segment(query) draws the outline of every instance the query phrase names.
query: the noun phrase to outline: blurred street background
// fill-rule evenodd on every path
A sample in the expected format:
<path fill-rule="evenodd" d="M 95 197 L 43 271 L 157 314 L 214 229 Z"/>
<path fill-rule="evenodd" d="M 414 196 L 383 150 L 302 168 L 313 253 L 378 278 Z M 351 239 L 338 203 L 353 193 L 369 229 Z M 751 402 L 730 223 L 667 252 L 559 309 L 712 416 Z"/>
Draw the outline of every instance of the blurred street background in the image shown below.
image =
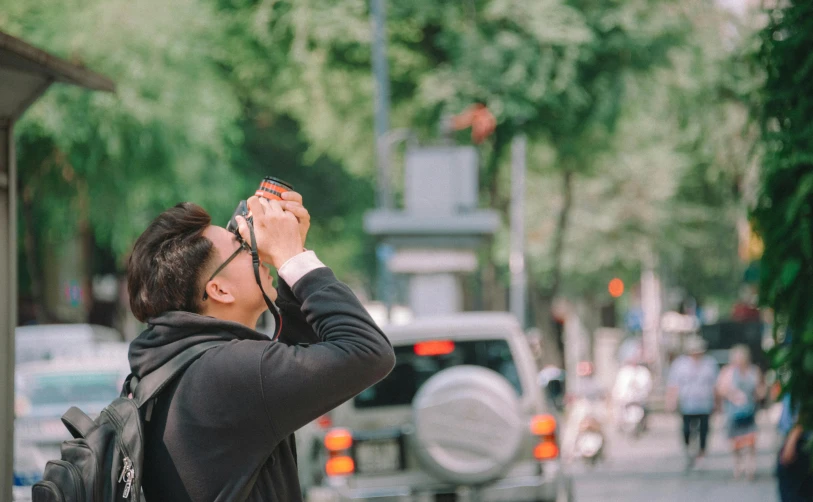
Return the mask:
<path fill-rule="evenodd" d="M 411 426 L 408 410 L 419 384 L 454 365 L 484 365 L 511 383 L 518 397 L 533 396 L 532 434 L 522 446 L 530 464 L 502 466 L 504 472 L 534 473 L 534 499 L 640 501 L 777 500 L 776 458 L 789 428 L 778 430 L 781 409 L 807 431 L 813 416 L 813 319 L 805 302 L 813 296 L 813 87 L 813 6 L 802 0 L 409 0 L 204 0 L 0 1 L 0 241 L 10 245 L 0 249 L 0 416 L 0 499 L 11 489 L 21 501 L 66 436 L 58 416 L 73 404 L 95 415 L 113 398 L 128 372 L 126 345 L 146 327 L 130 313 L 125 278 L 132 243 L 158 213 L 182 201 L 196 201 L 224 226 L 240 200 L 251 196 L 264 175 L 292 182 L 313 217 L 307 243 L 353 290 L 405 355 L 382 388 L 407 398 L 392 404 L 371 389 L 335 416 L 323 416 L 300 433 L 302 485 L 314 500 L 341 500 L 324 462 L 326 434 L 334 427 L 355 428 L 365 407 L 401 406 L 405 431 Z M 688 472 L 675 398 L 682 381 L 674 363 L 685 354 L 704 355 L 714 377 L 744 350 L 751 358 L 740 367 L 757 375 L 748 396 L 757 412 L 756 479 L 736 479 L 726 430 L 733 420 L 731 400 L 719 383 L 708 456 Z M 435 501 L 465 500 L 467 491 L 402 451 L 402 437 L 370 448 L 370 466 L 393 459 L 391 471 L 417 470 L 440 482 Z M 494 340 L 472 341 L 479 319 L 464 312 L 508 313 L 492 320 Z M 644 378 L 640 397 L 625 398 L 623 386 Z M 365 481 L 363 473 L 340 473 L 349 487 Z M 459 324 L 473 327 L 466 336 L 441 330 Z M 421 346 L 431 334 L 441 345 Z M 257 329 L 272 330 L 270 315 Z M 370 486 L 395 485 L 378 477 Z"/>
<path fill-rule="evenodd" d="M 713 434 L 708 458 L 701 472 L 685 473 L 685 459 L 679 446 L 678 431 L 680 426 L 678 417 L 664 414 L 653 416 L 651 433 L 637 440 L 632 440 L 616 434 L 607 439 L 612 451 L 605 464 L 594 469 L 579 466 L 575 470 L 577 500 L 585 502 L 612 500 L 635 502 L 677 502 L 692 501 L 701 502 L 723 500 L 750 502 L 776 500 L 776 488 L 774 479 L 775 459 L 779 438 L 767 415 L 760 416 L 760 431 L 758 439 L 758 475 L 754 481 L 735 480 L 732 474 L 733 465 L 727 442 L 719 420 Z"/>

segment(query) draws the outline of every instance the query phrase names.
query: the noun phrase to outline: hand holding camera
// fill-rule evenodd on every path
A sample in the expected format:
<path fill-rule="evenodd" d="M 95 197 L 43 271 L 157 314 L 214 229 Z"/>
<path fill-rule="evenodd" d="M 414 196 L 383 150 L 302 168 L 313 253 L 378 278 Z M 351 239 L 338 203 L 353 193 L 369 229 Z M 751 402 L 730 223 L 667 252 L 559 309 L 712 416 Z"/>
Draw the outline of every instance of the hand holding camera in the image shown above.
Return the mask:
<path fill-rule="evenodd" d="M 293 212 L 284 210 L 281 201 L 275 200 L 270 200 L 255 195 L 247 200 L 247 206 L 252 219 L 257 248 L 261 261 L 272 264 L 277 270 L 289 259 L 304 251 L 299 221 Z M 247 221 L 243 216 L 236 216 L 239 233 L 245 242 L 251 242 L 251 236 Z"/>
<path fill-rule="evenodd" d="M 302 196 L 298 192 L 288 191 L 281 195 L 282 201 L 281 203 L 283 210 L 293 213 L 296 217 L 299 223 L 300 234 L 303 246 L 305 243 L 310 224 L 310 215 L 307 209 L 302 204 Z"/>
<path fill-rule="evenodd" d="M 304 251 L 304 244 L 310 224 L 310 215 L 302 204 L 302 196 L 293 190 L 291 185 L 277 178 L 265 176 L 254 196 L 246 201 L 241 201 L 226 228 L 237 235 L 239 239 L 249 246 L 256 244 L 254 251 L 261 261 L 272 264 L 277 270 L 290 258 Z M 252 228 L 254 233 L 252 241 Z"/>

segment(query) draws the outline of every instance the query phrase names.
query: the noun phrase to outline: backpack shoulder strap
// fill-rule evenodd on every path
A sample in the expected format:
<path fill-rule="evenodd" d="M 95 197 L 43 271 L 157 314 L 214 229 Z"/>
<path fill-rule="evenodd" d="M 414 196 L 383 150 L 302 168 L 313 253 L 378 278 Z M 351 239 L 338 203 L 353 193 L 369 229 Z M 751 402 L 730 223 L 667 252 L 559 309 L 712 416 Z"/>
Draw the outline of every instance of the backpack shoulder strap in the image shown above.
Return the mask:
<path fill-rule="evenodd" d="M 146 375 L 140 380 L 133 376 L 130 384 L 135 404 L 140 408 L 154 397 L 193 362 L 200 357 L 208 350 L 229 342 L 222 340 L 215 340 L 197 344 L 183 351 L 155 370 Z"/>

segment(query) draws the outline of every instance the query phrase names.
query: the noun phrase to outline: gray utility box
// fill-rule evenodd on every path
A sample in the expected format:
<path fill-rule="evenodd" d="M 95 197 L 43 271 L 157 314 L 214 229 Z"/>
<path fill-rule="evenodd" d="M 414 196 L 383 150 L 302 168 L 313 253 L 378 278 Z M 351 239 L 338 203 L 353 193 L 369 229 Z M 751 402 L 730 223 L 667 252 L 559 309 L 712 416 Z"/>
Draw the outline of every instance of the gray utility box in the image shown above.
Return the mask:
<path fill-rule="evenodd" d="M 405 212 L 416 214 L 450 215 L 468 212 L 476 209 L 478 200 L 478 166 L 476 149 L 469 147 L 433 147 L 420 149 L 412 149 L 407 152 L 406 160 L 404 196 Z"/>
<path fill-rule="evenodd" d="M 394 251 L 386 264 L 389 271 L 410 276 L 410 306 L 416 316 L 453 313 L 462 310 L 462 292 L 459 274 L 476 270 L 476 248 L 497 231 L 501 222 L 497 211 L 478 209 L 478 152 L 472 147 L 445 147 L 411 148 L 406 153 L 403 209 L 376 209 L 365 214 L 365 230 L 370 234 L 378 237 L 380 244 L 391 246 Z"/>
<path fill-rule="evenodd" d="M 476 150 L 472 147 L 431 147 L 408 149 L 406 156 L 404 199 L 404 208 L 392 210 L 377 209 L 365 214 L 365 230 L 397 248 L 414 247 L 474 249 L 487 237 L 493 235 L 499 227 L 499 217 L 496 211 L 478 209 L 478 162 Z"/>

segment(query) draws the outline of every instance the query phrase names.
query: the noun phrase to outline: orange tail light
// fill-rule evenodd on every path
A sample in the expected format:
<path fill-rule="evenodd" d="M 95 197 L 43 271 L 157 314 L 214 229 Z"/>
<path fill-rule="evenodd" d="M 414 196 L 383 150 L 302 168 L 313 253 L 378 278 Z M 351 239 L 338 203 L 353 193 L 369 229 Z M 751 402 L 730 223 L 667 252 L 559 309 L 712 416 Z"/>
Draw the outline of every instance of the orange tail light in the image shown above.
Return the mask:
<path fill-rule="evenodd" d="M 554 416 L 546 414 L 533 417 L 530 426 L 531 434 L 538 436 L 540 441 L 534 449 L 534 457 L 540 461 L 556 459 L 559 455 L 559 449 L 556 436 L 557 422 Z"/>
<path fill-rule="evenodd" d="M 557 423 L 555 418 L 551 415 L 536 415 L 531 422 L 531 433 L 538 436 L 543 436 L 554 435 L 556 432 Z"/>
<path fill-rule="evenodd" d="M 327 461 L 325 469 L 328 476 L 339 476 L 352 474 L 354 472 L 355 468 L 354 462 L 352 458 L 348 456 L 338 456 L 331 458 Z"/>
<path fill-rule="evenodd" d="M 352 446 L 353 442 L 352 434 L 346 429 L 334 429 L 327 433 L 324 439 L 324 444 L 327 450 L 331 452 L 338 452 L 347 450 Z"/>
<path fill-rule="evenodd" d="M 554 441 L 543 441 L 537 445 L 534 449 L 534 457 L 538 460 L 549 460 L 556 459 L 559 455 L 559 449 Z"/>

